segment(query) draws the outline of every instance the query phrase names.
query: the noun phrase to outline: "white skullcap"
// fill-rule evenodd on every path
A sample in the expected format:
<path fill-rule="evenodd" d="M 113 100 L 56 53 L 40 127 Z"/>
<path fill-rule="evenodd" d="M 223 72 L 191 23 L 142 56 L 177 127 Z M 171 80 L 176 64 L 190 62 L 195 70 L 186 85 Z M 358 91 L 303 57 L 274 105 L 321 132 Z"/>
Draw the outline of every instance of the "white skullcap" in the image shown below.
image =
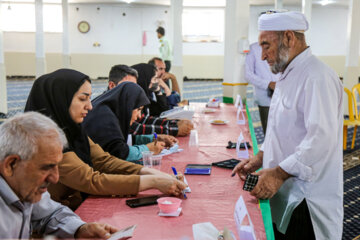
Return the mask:
<path fill-rule="evenodd" d="M 258 22 L 258 30 L 261 31 L 284 31 L 288 30 L 295 31 L 300 31 L 304 32 L 304 31 L 308 30 L 309 25 L 305 17 L 302 13 L 298 12 L 291 11 L 287 12 L 271 12 L 263 14 L 259 17 Z"/>

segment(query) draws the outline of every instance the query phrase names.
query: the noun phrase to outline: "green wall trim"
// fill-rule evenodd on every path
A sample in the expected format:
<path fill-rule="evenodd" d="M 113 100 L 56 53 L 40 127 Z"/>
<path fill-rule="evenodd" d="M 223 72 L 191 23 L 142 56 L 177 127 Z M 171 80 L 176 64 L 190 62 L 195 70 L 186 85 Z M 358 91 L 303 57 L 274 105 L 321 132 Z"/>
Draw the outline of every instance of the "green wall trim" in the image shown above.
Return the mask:
<path fill-rule="evenodd" d="M 234 101 L 232 97 L 227 97 L 223 96 L 223 102 L 226 103 L 231 103 L 231 105 Z"/>
<path fill-rule="evenodd" d="M 260 202 L 260 207 L 263 219 L 264 226 L 266 235 L 267 240 L 275 240 L 272 222 L 271 210 L 269 202 L 269 200 L 259 200 Z M 247 104 L 246 105 L 246 110 L 251 137 L 253 150 L 253 154 L 256 155 L 259 151 L 256 138 L 250 113 Z"/>

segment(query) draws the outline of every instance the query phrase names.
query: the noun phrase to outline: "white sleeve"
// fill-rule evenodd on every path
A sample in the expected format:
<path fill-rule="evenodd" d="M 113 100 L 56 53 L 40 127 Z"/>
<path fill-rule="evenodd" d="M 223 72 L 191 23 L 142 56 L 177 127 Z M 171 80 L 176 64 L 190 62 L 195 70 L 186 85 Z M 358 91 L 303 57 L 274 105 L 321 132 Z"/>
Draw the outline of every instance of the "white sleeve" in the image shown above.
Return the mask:
<path fill-rule="evenodd" d="M 339 103 L 342 102 L 342 90 L 339 90 L 332 78 L 323 81 L 316 79 L 311 79 L 307 81 L 304 91 L 304 122 L 306 130 L 306 134 L 300 143 L 296 148 L 294 153 L 289 156 L 278 165 L 286 172 L 304 181 L 311 181 L 315 171 L 321 171 L 321 169 L 314 169 L 314 165 L 319 161 L 329 161 L 326 157 L 329 149 L 337 148 L 339 143 L 337 130 L 342 123 L 339 119 Z"/>
<path fill-rule="evenodd" d="M 265 81 L 255 73 L 256 57 L 256 56 L 252 50 L 250 48 L 250 52 L 249 52 L 246 57 L 245 70 L 245 77 L 248 82 L 260 88 L 265 90 L 268 88 L 268 84 L 267 81 Z"/>

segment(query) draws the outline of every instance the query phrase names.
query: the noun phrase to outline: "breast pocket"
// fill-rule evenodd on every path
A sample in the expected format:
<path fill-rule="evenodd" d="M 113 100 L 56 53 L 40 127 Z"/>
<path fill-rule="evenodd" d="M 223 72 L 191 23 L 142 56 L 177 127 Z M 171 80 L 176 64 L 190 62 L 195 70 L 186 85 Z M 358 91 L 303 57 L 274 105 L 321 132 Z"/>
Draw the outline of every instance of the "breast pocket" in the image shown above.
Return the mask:
<path fill-rule="evenodd" d="M 282 105 L 285 110 L 290 110 L 294 108 L 296 95 L 294 94 L 290 94 L 285 96 L 284 96 L 281 101 Z"/>
<path fill-rule="evenodd" d="M 280 139 L 287 139 L 291 138 L 293 128 L 296 121 L 297 116 L 296 105 L 296 97 L 295 95 L 291 96 L 291 94 L 288 95 L 283 97 L 279 102 L 279 106 L 277 106 L 278 110 L 275 117 L 276 119 L 277 126 L 275 127 L 278 129 L 277 133 L 278 132 Z"/>

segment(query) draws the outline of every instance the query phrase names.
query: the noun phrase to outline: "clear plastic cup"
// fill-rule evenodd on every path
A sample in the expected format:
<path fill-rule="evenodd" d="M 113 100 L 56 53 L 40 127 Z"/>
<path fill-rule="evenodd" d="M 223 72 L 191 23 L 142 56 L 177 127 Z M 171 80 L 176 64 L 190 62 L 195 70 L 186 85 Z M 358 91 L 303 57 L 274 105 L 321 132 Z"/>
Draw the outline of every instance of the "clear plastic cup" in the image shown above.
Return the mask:
<path fill-rule="evenodd" d="M 143 159 L 143 163 L 144 167 L 148 167 L 151 168 L 152 166 L 152 158 L 153 152 L 149 151 L 145 151 L 143 152 L 142 153 Z"/>
<path fill-rule="evenodd" d="M 198 134 L 197 130 L 191 130 L 189 140 L 189 147 L 198 147 Z"/>
<path fill-rule="evenodd" d="M 152 168 L 159 170 L 160 170 L 161 166 L 161 164 L 162 156 L 160 155 L 153 155 L 151 156 L 152 164 Z"/>

